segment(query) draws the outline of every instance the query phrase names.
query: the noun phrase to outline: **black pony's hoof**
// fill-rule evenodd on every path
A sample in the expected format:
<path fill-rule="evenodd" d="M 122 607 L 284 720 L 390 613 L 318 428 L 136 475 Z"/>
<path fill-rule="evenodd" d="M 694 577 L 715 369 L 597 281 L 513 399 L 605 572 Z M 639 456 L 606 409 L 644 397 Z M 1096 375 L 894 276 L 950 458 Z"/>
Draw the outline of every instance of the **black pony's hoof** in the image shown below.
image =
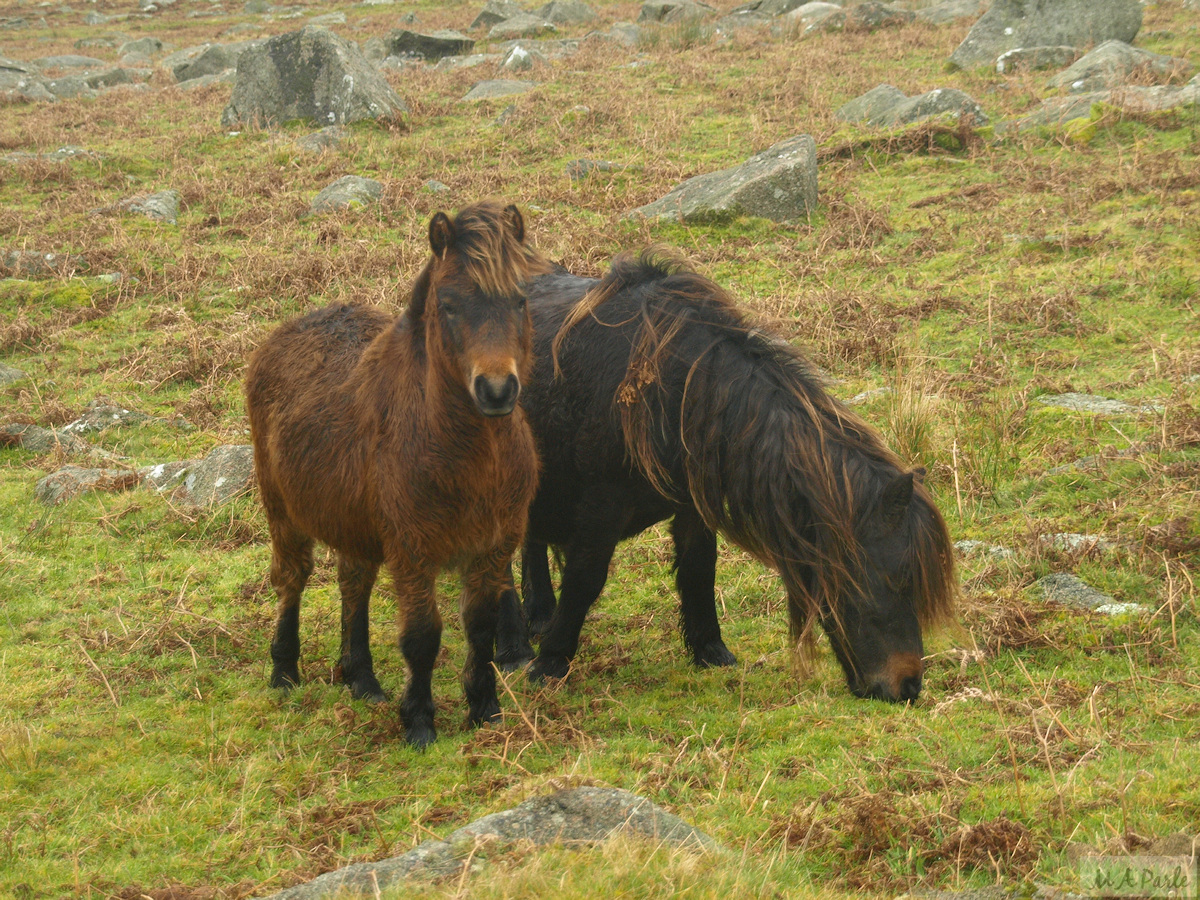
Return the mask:
<path fill-rule="evenodd" d="M 498 700 L 494 698 L 480 705 L 479 709 L 471 708 L 468 715 L 467 722 L 468 726 L 472 728 L 487 724 L 496 724 L 502 721 L 502 716 Z"/>
<path fill-rule="evenodd" d="M 269 683 L 271 687 L 281 689 L 287 692 L 300 685 L 300 678 L 298 667 L 294 666 L 286 667 L 282 667 L 276 666 L 272 672 Z"/>
<path fill-rule="evenodd" d="M 530 619 L 528 625 L 531 634 L 539 637 L 545 635 L 550 629 L 552 615 L 548 615 L 543 616 L 536 616 Z"/>
<path fill-rule="evenodd" d="M 570 671 L 570 661 L 564 657 L 551 657 L 539 656 L 530 666 L 527 672 L 529 680 L 536 682 L 540 682 L 546 679 L 565 679 Z"/>
<path fill-rule="evenodd" d="M 436 740 L 436 732 L 432 723 L 414 723 L 406 725 L 406 740 L 409 745 L 418 750 L 423 751 Z"/>
<path fill-rule="evenodd" d="M 701 668 L 734 666 L 738 663 L 736 656 L 718 639 L 707 644 L 694 653 L 694 663 Z"/>
<path fill-rule="evenodd" d="M 535 657 L 531 649 L 529 653 L 497 655 L 495 661 L 498 668 L 502 671 L 508 673 L 517 671 L 523 668 L 532 661 Z"/>
<path fill-rule="evenodd" d="M 373 676 L 361 676 L 348 684 L 351 695 L 354 699 L 364 700 L 369 703 L 375 704 L 387 702 L 390 698 L 389 694 L 380 686 L 377 679 Z"/>

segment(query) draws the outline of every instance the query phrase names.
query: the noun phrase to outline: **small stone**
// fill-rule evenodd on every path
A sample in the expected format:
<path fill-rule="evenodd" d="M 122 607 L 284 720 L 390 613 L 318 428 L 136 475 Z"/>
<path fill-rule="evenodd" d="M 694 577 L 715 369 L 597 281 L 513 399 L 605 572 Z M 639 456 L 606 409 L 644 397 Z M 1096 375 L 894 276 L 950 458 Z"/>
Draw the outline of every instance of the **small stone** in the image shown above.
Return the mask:
<path fill-rule="evenodd" d="M 72 434 L 84 434 L 103 431 L 113 427 L 125 427 L 144 424 L 152 421 L 165 422 L 166 420 L 155 418 L 143 413 L 108 404 L 103 402 L 90 404 L 88 409 L 81 417 L 62 427 L 61 431 Z"/>
<path fill-rule="evenodd" d="M 139 214 L 151 219 L 173 225 L 177 224 L 178 209 L 181 196 L 177 190 L 167 190 L 152 194 L 129 198 L 120 202 L 117 207 L 128 212 Z"/>
<path fill-rule="evenodd" d="M 23 380 L 27 377 L 24 372 L 16 368 L 0 363 L 0 387 L 4 387 Z"/>
<path fill-rule="evenodd" d="M 35 488 L 35 496 L 44 505 L 57 505 L 82 494 L 97 491 L 117 492 L 131 489 L 140 483 L 140 477 L 137 473 L 119 469 L 90 469 L 69 465 L 39 480 Z"/>
<path fill-rule="evenodd" d="M 554 24 L 534 15 L 524 14 L 497 23 L 488 31 L 488 40 L 505 40 L 517 38 L 529 38 L 554 33 L 557 29 Z"/>
<path fill-rule="evenodd" d="M 1093 413 L 1104 416 L 1115 416 L 1160 413 L 1164 410 L 1161 404 L 1150 402 L 1134 404 L 1099 396 L 1072 392 L 1056 395 L 1041 395 L 1036 398 L 1038 402 L 1054 407 L 1075 411 Z"/>
<path fill-rule="evenodd" d="M 154 488 L 160 492 L 177 488 L 180 481 L 188 472 L 191 467 L 199 463 L 199 460 L 184 460 L 145 466 L 138 470 L 143 485 Z"/>
<path fill-rule="evenodd" d="M 207 506 L 225 503 L 249 491 L 252 486 L 254 477 L 253 450 L 249 445 L 225 445 L 215 448 L 202 460 L 190 466 L 181 486 L 175 491 L 175 496 L 179 501 L 198 506 Z"/>
<path fill-rule="evenodd" d="M 1000 74 L 1008 74 L 1045 69 L 1059 69 L 1070 65 L 1079 57 L 1079 51 L 1071 46 L 1058 45 L 1054 46 L 1038 46 L 1009 50 L 999 56 L 996 62 L 996 71 Z"/>
<path fill-rule="evenodd" d="M 566 170 L 569 178 L 574 181 L 582 180 L 597 172 L 615 172 L 627 170 L 628 166 L 609 161 L 597 160 L 577 159 L 568 163 Z"/>
<path fill-rule="evenodd" d="M 847 405 L 852 406 L 860 405 L 891 394 L 893 393 L 892 388 L 885 386 L 864 391 L 858 394 L 846 401 Z"/>
<path fill-rule="evenodd" d="M 1039 579 L 1033 585 L 1040 588 L 1045 599 L 1067 606 L 1088 610 L 1095 610 L 1099 607 L 1115 602 L 1112 597 L 1097 590 L 1072 574 L 1064 573 L 1055 573 Z"/>
<path fill-rule="evenodd" d="M 422 189 L 430 193 L 445 193 L 451 191 L 450 187 L 439 181 L 434 179 L 429 179 L 422 185 Z"/>
<path fill-rule="evenodd" d="M 297 147 L 305 152 L 319 153 L 338 147 L 345 139 L 347 134 L 345 129 L 340 126 L 329 126 L 299 138 L 296 142 Z"/>
<path fill-rule="evenodd" d="M 1085 553 L 1093 551 L 1102 552 L 1110 552 L 1118 548 L 1117 544 L 1099 535 L 1076 533 L 1058 533 L 1039 535 L 1039 542 L 1057 549 L 1072 553 Z"/>

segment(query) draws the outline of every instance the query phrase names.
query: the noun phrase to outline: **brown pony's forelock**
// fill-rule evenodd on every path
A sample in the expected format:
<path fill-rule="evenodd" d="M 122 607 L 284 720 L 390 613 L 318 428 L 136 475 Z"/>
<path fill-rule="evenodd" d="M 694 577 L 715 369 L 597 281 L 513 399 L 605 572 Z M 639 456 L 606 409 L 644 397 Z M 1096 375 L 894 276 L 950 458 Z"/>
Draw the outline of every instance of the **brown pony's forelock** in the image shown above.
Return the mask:
<path fill-rule="evenodd" d="M 456 260 L 469 280 L 480 287 L 485 293 L 495 296 L 511 296 L 520 292 L 524 283 L 534 276 L 551 271 L 552 266 L 530 242 L 524 241 L 514 228 L 514 221 L 520 221 L 517 209 L 490 199 L 463 208 L 454 219 Z"/>
<path fill-rule="evenodd" d="M 672 254 L 653 247 L 639 256 L 618 256 L 609 274 L 574 307 L 554 341 L 555 369 L 559 347 L 570 329 L 630 286 L 655 280 L 655 290 L 644 292 L 636 314 L 640 321 L 627 371 L 616 398 L 630 460 L 661 493 L 670 496 L 683 486 L 671 484 L 668 464 L 656 451 L 655 431 L 664 419 L 659 413 L 669 401 L 681 404 L 680 433 L 687 490 L 706 523 L 779 571 L 787 588 L 790 626 L 803 665 L 814 645 L 816 620 L 840 627 L 836 598 L 862 597 L 854 576 L 863 563 L 854 524 L 876 504 L 887 482 L 907 469 L 869 424 L 826 392 L 815 369 L 791 344 L 748 321 L 732 296 Z M 957 591 L 951 544 L 945 523 L 922 484 L 915 483 L 906 523 L 911 532 L 904 572 L 913 579 L 918 618 L 924 627 L 950 619 Z M 662 375 L 669 365 L 687 365 L 683 397 L 668 398 Z M 701 328 L 705 338 L 682 349 L 684 329 Z M 780 546 L 793 549 L 791 556 L 780 555 Z"/>

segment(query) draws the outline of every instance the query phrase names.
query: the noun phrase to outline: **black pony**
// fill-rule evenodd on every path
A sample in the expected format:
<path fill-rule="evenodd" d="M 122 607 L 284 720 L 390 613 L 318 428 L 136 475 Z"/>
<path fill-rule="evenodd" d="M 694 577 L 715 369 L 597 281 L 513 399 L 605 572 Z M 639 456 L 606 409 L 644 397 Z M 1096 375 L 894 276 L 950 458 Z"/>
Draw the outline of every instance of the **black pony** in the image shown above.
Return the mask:
<path fill-rule="evenodd" d="M 588 610 L 603 588 L 616 544 L 658 522 L 671 517 L 683 636 L 698 666 L 729 665 L 737 661 L 721 639 L 714 594 L 717 531 L 780 573 L 787 592 L 791 632 L 800 650 L 811 648 L 814 622 L 821 621 L 855 695 L 897 701 L 917 698 L 923 674 L 922 628 L 951 617 L 956 588 L 952 549 L 945 523 L 921 482 L 922 470 L 908 470 L 867 423 L 825 392 L 811 366 L 790 344 L 752 326 L 725 290 L 661 252 L 619 257 L 599 282 L 560 271 L 535 278 L 527 287 L 535 330 L 535 373 L 522 402 L 537 440 L 542 464 L 539 488 L 531 508 L 523 558 L 524 613 L 534 633 L 544 633 L 531 678 L 566 676 Z M 518 609 L 502 610 L 497 660 L 510 666 L 533 656 Z M 548 544 L 561 550 L 563 569 L 557 605 L 547 561 Z"/>

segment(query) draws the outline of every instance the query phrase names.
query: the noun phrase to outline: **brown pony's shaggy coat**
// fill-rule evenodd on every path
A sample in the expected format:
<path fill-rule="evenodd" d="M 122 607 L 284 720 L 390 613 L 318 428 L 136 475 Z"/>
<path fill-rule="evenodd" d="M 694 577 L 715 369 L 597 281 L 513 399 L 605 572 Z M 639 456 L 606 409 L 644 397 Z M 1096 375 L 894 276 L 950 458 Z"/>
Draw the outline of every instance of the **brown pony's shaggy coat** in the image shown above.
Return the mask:
<path fill-rule="evenodd" d="M 921 628 L 949 618 L 957 592 L 951 544 L 945 524 L 916 471 L 907 468 L 864 420 L 828 394 L 810 365 L 792 345 L 750 324 L 729 293 L 659 250 L 618 259 L 599 282 L 559 272 L 540 277 L 528 286 L 536 332 L 534 385 L 525 403 L 542 455 L 542 483 L 531 509 L 523 584 L 530 622 L 545 635 L 531 675 L 562 675 L 575 651 L 585 613 L 603 585 L 614 544 L 660 520 L 672 517 L 685 639 L 701 666 L 734 662 L 720 638 L 713 591 L 717 531 L 778 571 L 786 587 L 792 631 L 801 647 L 811 643 L 814 622 L 823 623 L 854 692 L 893 700 L 914 698 L 921 686 Z M 561 598 L 556 608 L 545 560 L 546 543 L 564 552 Z M 519 657 L 520 645 L 502 634 L 503 656 Z"/>
<path fill-rule="evenodd" d="M 271 577 L 279 602 L 272 652 L 272 686 L 299 684 L 299 600 L 311 570 L 314 539 L 336 549 L 342 601 L 341 677 L 355 697 L 386 698 L 374 674 L 369 644 L 369 599 L 379 565 L 386 562 L 396 585 L 402 649 L 410 672 L 400 709 L 409 742 L 422 747 L 435 738 L 430 680 L 442 629 L 433 586 L 439 571 L 450 566 L 462 572 L 461 619 L 469 647 L 462 678 L 472 724 L 499 715 L 492 661 L 499 596 L 511 587 L 510 560 L 524 533 L 526 509 L 536 487 L 537 463 L 531 433 L 516 398 L 531 369 L 531 326 L 521 285 L 548 266 L 524 240 L 524 224 L 516 207 L 487 202 L 464 208 L 453 221 L 438 212 L 428 230 L 433 255 L 415 281 L 408 309 L 397 319 L 375 309 L 342 305 L 320 310 L 284 325 L 270 335 L 249 361 L 246 392 L 258 480 L 272 542 Z"/>

